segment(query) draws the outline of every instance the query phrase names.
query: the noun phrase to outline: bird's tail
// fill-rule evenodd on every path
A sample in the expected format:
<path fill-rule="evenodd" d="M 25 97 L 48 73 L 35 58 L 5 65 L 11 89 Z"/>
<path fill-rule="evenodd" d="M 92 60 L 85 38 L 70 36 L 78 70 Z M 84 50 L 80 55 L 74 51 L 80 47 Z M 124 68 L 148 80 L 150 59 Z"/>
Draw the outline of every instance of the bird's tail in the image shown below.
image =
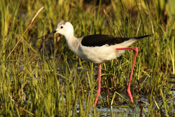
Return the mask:
<path fill-rule="evenodd" d="M 145 36 L 133 37 L 131 38 L 138 39 L 143 39 L 143 38 L 151 36 L 152 35 L 143 35 Z"/>

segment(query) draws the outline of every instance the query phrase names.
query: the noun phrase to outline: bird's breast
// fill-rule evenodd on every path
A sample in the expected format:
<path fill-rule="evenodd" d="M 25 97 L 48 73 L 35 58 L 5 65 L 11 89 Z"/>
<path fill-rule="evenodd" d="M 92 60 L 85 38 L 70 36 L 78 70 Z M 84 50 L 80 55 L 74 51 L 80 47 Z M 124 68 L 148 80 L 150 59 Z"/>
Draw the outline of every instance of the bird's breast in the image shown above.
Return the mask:
<path fill-rule="evenodd" d="M 95 63 L 99 63 L 97 64 L 103 63 L 107 61 L 109 61 L 116 58 L 117 56 L 118 58 L 118 51 L 116 51 L 116 49 L 107 45 L 105 45 L 98 47 L 87 47 L 80 44 L 80 45 L 76 54 L 81 58 L 88 61 Z"/>

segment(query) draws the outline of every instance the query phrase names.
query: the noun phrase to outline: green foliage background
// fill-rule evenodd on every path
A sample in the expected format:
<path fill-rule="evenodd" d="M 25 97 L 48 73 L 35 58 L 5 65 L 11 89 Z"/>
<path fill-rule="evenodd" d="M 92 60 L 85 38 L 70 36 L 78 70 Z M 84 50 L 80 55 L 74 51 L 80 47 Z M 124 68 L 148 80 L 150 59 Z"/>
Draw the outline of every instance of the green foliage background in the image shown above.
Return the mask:
<path fill-rule="evenodd" d="M 66 44 L 63 36 L 56 34 L 45 39 L 36 39 L 56 29 L 57 23 L 62 20 L 70 21 L 74 26 L 75 32 L 75 36 L 80 37 L 86 35 L 99 33 L 125 37 L 138 36 L 152 34 L 152 36 L 137 42 L 132 46 L 138 46 L 139 52 L 134 72 L 131 90 L 132 91 L 135 103 L 131 104 L 127 96 L 126 89 L 134 55 L 132 51 L 126 52 L 122 57 L 107 63 L 102 66 L 102 97 L 98 102 L 98 106 L 107 107 L 112 104 L 117 108 L 126 103 L 129 108 L 136 106 L 141 102 L 147 106 L 142 108 L 145 115 L 150 116 L 159 116 L 163 115 L 170 116 L 174 114 L 174 97 L 171 96 L 172 92 L 170 89 L 174 86 L 169 82 L 174 82 L 175 66 L 175 29 L 175 0 L 157 0 L 152 1 L 148 0 L 111 0 L 106 2 L 102 0 L 97 1 L 79 0 L 25 0 L 0 0 L 0 47 L 1 45 L 0 54 L 0 115 L 5 116 L 89 116 L 101 116 L 95 107 L 92 111 L 94 100 L 96 96 L 97 76 L 97 66 L 80 59 L 69 50 Z M 37 11 L 44 6 L 44 9 L 36 16 Z M 113 112 L 111 109 L 111 116 L 113 116 Z M 148 100 L 141 100 L 142 97 Z M 144 110 L 148 109 L 148 113 Z"/>

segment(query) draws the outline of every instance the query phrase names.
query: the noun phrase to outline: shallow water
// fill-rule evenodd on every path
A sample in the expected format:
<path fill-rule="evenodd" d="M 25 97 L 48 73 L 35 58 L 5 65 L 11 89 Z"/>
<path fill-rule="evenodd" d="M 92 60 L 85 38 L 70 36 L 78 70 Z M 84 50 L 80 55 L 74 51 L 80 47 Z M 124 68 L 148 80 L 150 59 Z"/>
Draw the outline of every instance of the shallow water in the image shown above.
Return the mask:
<path fill-rule="evenodd" d="M 133 109 L 125 107 L 112 107 L 111 105 L 111 108 L 97 108 L 97 110 L 100 114 L 101 117 L 104 117 L 102 116 L 107 117 L 112 117 L 110 116 L 119 117 L 126 117 L 130 116 L 139 117 L 140 116 L 144 117 L 147 116 L 143 113 L 142 113 L 140 108 L 138 107 L 136 107 Z M 148 113 L 148 109 L 145 109 L 146 113 Z"/>
<path fill-rule="evenodd" d="M 102 106 L 102 104 L 98 103 L 96 109 L 101 117 L 126 117 L 130 116 L 135 117 L 145 117 L 149 116 L 149 109 L 148 109 L 150 105 L 146 95 L 142 95 L 140 99 L 136 99 L 138 100 L 131 106 L 128 105 L 130 104 L 123 104 L 125 105 L 117 104 L 112 104 L 116 106 L 106 106 L 108 107 Z M 152 106 L 154 110 L 158 110 L 159 107 L 162 116 L 166 116 L 165 108 L 160 106 L 164 106 L 163 100 L 161 99 L 154 99 L 154 103 L 155 101 L 157 104 L 156 106 L 155 102 Z M 170 89 L 171 94 L 168 94 L 169 97 L 175 97 L 175 87 L 175 82 L 169 82 L 172 84 L 172 87 Z M 175 100 L 169 101 L 167 100 L 166 102 L 169 106 L 168 108 L 170 108 L 170 105 L 173 103 L 174 106 L 175 104 Z M 76 67 L 78 68 L 73 68 L 75 69 L 79 72 L 86 69 L 84 69 L 80 67 Z M 106 100 L 100 94 L 98 102 L 99 100 L 100 102 L 100 98 L 105 102 Z M 170 115 L 173 115 L 175 111 L 175 108 L 172 108 Z M 127 93 L 119 93 L 122 95 L 127 98 L 128 98 L 126 94 Z M 79 113 L 79 106 L 77 106 L 77 113 Z M 175 78 L 173 75 L 172 79 L 175 80 Z M 102 93 L 104 93 L 103 89 L 101 92 Z M 92 109 L 93 110 L 94 110 L 93 106 Z M 95 91 L 94 94 L 96 95 Z M 90 115 L 89 115 L 90 117 L 92 116 Z M 116 96 L 118 96 L 117 94 Z"/>

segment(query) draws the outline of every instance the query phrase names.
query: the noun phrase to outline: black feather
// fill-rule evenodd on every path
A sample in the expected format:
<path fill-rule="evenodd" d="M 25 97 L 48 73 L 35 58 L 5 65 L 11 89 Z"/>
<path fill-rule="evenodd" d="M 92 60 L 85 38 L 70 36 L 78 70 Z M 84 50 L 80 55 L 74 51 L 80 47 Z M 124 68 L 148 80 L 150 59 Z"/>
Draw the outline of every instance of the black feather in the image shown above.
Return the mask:
<path fill-rule="evenodd" d="M 150 36 L 151 35 L 147 35 L 138 37 L 125 37 L 127 38 L 123 37 L 125 38 L 120 37 L 116 37 L 108 35 L 96 34 L 98 35 L 91 35 L 83 37 L 81 44 L 84 46 L 92 46 L 90 47 L 98 46 L 102 46 L 106 44 L 111 45 L 119 44 L 130 39 L 142 39 L 142 38 Z"/>

